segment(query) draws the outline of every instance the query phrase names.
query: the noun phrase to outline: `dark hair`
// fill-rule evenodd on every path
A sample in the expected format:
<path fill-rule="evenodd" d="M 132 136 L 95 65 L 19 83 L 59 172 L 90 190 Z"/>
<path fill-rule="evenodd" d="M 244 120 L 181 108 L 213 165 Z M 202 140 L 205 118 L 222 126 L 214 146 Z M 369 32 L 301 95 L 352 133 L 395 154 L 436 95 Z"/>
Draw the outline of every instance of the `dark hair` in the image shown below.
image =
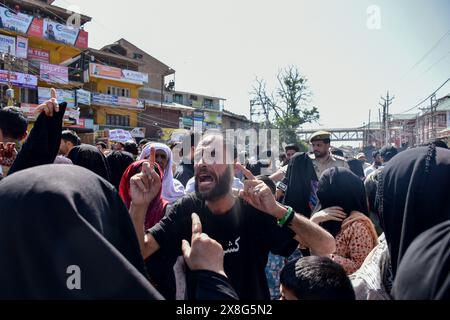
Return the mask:
<path fill-rule="evenodd" d="M 148 139 L 141 139 L 139 142 L 139 146 L 142 146 L 148 143 L 149 142 L 151 141 Z"/>
<path fill-rule="evenodd" d="M 331 143 L 331 139 L 330 138 L 326 138 L 321 140 L 326 144 L 330 144 Z"/>
<path fill-rule="evenodd" d="M 374 151 L 372 153 L 372 158 L 375 159 L 379 154 L 380 156 L 380 151 L 378 150 Z"/>
<path fill-rule="evenodd" d="M 280 275 L 280 283 L 287 289 L 291 290 L 298 299 L 305 300 L 355 300 L 355 293 L 351 283 L 345 271 L 342 266 L 327 257 L 312 256 L 309 256 L 288 262 L 283 268 Z"/>
<path fill-rule="evenodd" d="M 437 139 L 432 142 L 436 147 L 440 147 L 443 148 L 448 149 L 448 148 L 447 144 L 443 141 L 439 139 Z"/>
<path fill-rule="evenodd" d="M 331 152 L 334 156 L 335 155 L 339 156 L 344 157 L 344 154 L 342 150 L 337 148 L 333 148 Z"/>
<path fill-rule="evenodd" d="M 276 186 L 272 179 L 265 175 L 259 175 L 255 177 L 257 178 L 255 179 L 263 181 L 271 190 L 271 191 L 274 195 L 276 192 Z"/>
<path fill-rule="evenodd" d="M 285 159 L 287 157 L 285 152 L 281 152 L 279 155 L 279 159 L 282 160 L 280 159 Z"/>
<path fill-rule="evenodd" d="M 380 154 L 383 158 L 385 163 L 386 162 L 387 162 L 393 158 L 398 152 L 396 148 L 392 146 L 385 146 L 380 150 Z"/>
<path fill-rule="evenodd" d="M 97 147 L 99 144 L 103 149 L 107 149 L 107 147 L 106 143 L 105 143 L 101 141 L 96 143 Z"/>
<path fill-rule="evenodd" d="M 4 109 L 0 109 L 0 129 L 2 132 L 3 136 L 17 140 L 22 139 L 26 132 L 27 128 L 28 122 L 22 111 L 16 107 L 5 107 Z"/>
<path fill-rule="evenodd" d="M 300 152 L 299 146 L 296 144 L 288 144 L 287 146 L 286 144 L 285 151 L 287 152 L 289 150 L 293 150 L 297 152 Z"/>
<path fill-rule="evenodd" d="M 137 142 L 131 141 L 126 141 L 124 145 L 124 151 L 128 152 L 136 156 L 139 152 L 138 147 L 136 143 Z"/>
<path fill-rule="evenodd" d="M 77 146 L 81 144 L 81 141 L 77 134 L 73 131 L 71 130 L 64 130 L 61 135 L 61 139 L 67 141 L 71 142 L 74 146 Z"/>

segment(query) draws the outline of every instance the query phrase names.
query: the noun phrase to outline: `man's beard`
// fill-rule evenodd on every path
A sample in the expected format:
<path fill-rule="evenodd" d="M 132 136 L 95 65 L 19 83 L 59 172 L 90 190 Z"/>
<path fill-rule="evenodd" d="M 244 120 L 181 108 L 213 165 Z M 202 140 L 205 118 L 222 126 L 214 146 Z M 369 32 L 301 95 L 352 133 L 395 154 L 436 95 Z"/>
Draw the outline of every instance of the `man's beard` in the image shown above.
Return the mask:
<path fill-rule="evenodd" d="M 327 152 L 322 153 L 317 151 L 314 151 L 314 154 L 316 158 L 324 158 L 327 154 Z"/>
<path fill-rule="evenodd" d="M 197 176 L 195 178 L 195 192 L 198 197 L 203 200 L 213 201 L 225 195 L 230 192 L 231 188 L 232 178 L 231 169 L 228 165 L 225 171 L 220 177 L 216 177 L 216 184 L 213 189 L 207 192 L 199 192 L 199 180 Z"/>

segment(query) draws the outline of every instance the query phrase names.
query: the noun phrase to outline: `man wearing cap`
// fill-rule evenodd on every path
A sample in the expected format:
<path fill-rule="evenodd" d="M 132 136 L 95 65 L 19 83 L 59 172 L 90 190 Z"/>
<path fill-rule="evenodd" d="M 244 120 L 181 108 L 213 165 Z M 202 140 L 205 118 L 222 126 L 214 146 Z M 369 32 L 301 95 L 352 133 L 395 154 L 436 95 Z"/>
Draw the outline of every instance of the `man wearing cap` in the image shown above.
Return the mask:
<path fill-rule="evenodd" d="M 363 170 L 366 170 L 369 166 L 370 168 L 371 164 L 366 162 L 366 157 L 364 153 L 362 152 L 361 152 L 357 154 L 356 159 L 360 161 L 361 162 L 363 166 Z"/>
<path fill-rule="evenodd" d="M 332 167 L 344 167 L 349 168 L 345 158 L 336 155 L 332 155 L 330 151 L 330 141 L 331 133 L 326 131 L 317 131 L 311 135 L 310 140 L 311 145 L 314 153 L 309 155 L 311 159 L 318 179 L 325 170 Z"/>
<path fill-rule="evenodd" d="M 314 153 L 308 155 L 312 162 L 317 178 L 320 179 L 321 174 L 327 169 L 333 167 L 344 167 L 349 168 L 345 158 L 340 156 L 331 154 L 330 147 L 330 141 L 331 133 L 324 131 L 319 131 L 312 134 L 310 141 Z M 285 193 L 289 183 L 286 177 L 283 177 L 283 180 L 276 182 L 277 190 L 276 197 L 280 202 Z M 272 180 L 273 178 L 271 175 L 270 177 Z"/>

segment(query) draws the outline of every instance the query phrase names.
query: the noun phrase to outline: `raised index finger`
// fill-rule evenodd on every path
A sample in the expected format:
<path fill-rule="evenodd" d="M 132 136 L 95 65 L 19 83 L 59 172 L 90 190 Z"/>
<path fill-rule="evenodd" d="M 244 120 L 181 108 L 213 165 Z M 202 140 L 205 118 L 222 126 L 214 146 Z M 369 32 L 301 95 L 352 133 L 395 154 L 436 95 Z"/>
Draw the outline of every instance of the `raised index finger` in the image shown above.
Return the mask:
<path fill-rule="evenodd" d="M 201 234 L 202 232 L 202 227 L 201 222 L 199 217 L 196 213 L 192 213 L 191 217 L 192 221 L 192 234 L 194 237 L 194 234 Z"/>
<path fill-rule="evenodd" d="M 246 168 L 241 164 L 240 163 L 236 163 L 236 167 L 243 173 L 247 180 L 256 180 L 255 176 L 251 173 L 251 171 Z"/>
<path fill-rule="evenodd" d="M 152 147 L 154 146 L 150 147 L 150 150 L 149 161 L 152 166 L 154 165 L 156 157 L 156 151 L 154 147 Z"/>
<path fill-rule="evenodd" d="M 51 88 L 50 93 L 51 99 L 55 99 L 57 98 L 57 94 L 55 89 L 53 88 Z"/>

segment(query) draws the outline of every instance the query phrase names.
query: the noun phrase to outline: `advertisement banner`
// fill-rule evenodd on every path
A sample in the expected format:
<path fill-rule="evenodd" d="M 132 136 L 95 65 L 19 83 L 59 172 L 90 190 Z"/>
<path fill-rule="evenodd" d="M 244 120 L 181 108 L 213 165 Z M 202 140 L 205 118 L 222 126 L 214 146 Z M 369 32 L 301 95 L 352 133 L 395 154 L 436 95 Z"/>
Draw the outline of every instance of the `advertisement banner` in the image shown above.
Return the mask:
<path fill-rule="evenodd" d="M 82 118 L 78 119 L 76 124 L 68 126 L 66 127 L 70 128 L 87 129 L 93 129 L 94 127 L 94 121 L 93 119 L 89 119 Z"/>
<path fill-rule="evenodd" d="M 75 91 L 56 89 L 57 93 L 57 100 L 60 102 L 67 102 L 69 108 L 70 107 L 75 107 Z M 42 103 L 50 99 L 50 88 L 40 87 L 38 89 L 38 97 L 39 103 Z"/>
<path fill-rule="evenodd" d="M 37 86 L 37 77 L 33 75 L 26 74 L 15 72 L 10 72 L 10 73 L 9 77 L 12 85 L 27 88 L 36 88 Z M 2 70 L 0 70 L 0 83 L 3 83 L 7 84 L 8 82 L 8 71 Z"/>
<path fill-rule="evenodd" d="M 144 104 L 141 100 L 133 98 L 121 97 L 113 95 L 104 94 L 96 93 L 92 93 L 92 103 L 95 104 L 110 106 L 119 106 L 137 108 L 142 109 L 144 108 Z"/>
<path fill-rule="evenodd" d="M 33 20 L 33 16 L 31 16 L 21 13 L 16 13 L 4 7 L 0 7 L 0 28 L 9 29 L 9 30 L 26 34 Z"/>
<path fill-rule="evenodd" d="M 113 67 L 91 63 L 89 65 L 90 76 L 100 78 L 119 80 L 120 80 L 121 76 L 121 70 L 122 69 Z"/>
<path fill-rule="evenodd" d="M 207 123 L 209 123 L 217 125 L 221 125 L 222 123 L 222 114 L 213 112 L 204 112 L 204 121 Z"/>
<path fill-rule="evenodd" d="M 28 39 L 24 37 L 18 36 L 17 35 L 16 52 L 16 57 L 25 59 L 27 58 L 28 48 Z"/>
<path fill-rule="evenodd" d="M 192 118 L 184 117 L 182 119 L 182 124 L 183 126 L 187 126 L 192 127 L 193 125 L 193 120 Z"/>
<path fill-rule="evenodd" d="M 134 98 L 120 97 L 119 95 L 118 100 L 118 105 L 121 106 L 125 106 L 130 107 L 143 109 L 144 107 L 142 100 L 139 100 Z"/>
<path fill-rule="evenodd" d="M 148 83 L 148 74 L 146 74 L 139 72 L 130 70 L 122 69 L 122 74 L 124 78 L 128 80 L 137 82 L 142 83 Z"/>
<path fill-rule="evenodd" d="M 203 129 L 203 121 L 199 121 L 194 119 L 194 131 L 197 132 L 201 132 Z"/>
<path fill-rule="evenodd" d="M 36 110 L 38 106 L 37 104 L 33 104 L 21 103 L 20 110 L 21 108 L 21 110 L 27 118 L 29 120 L 34 120 L 38 117 L 37 116 Z"/>
<path fill-rule="evenodd" d="M 41 62 L 48 63 L 49 63 L 50 56 L 50 52 L 48 50 L 38 49 L 30 47 L 28 49 L 28 60 L 34 65 L 38 67 L 39 67 Z"/>
<path fill-rule="evenodd" d="M 197 108 L 202 108 L 202 103 L 203 102 L 199 101 L 192 100 L 192 107 Z"/>
<path fill-rule="evenodd" d="M 111 106 L 118 106 L 118 97 L 113 95 L 102 94 L 98 93 L 92 93 L 92 103 L 95 104 Z"/>
<path fill-rule="evenodd" d="M 88 32 L 87 32 L 83 30 L 79 30 L 78 38 L 75 44 L 76 47 L 83 49 L 87 49 L 88 47 Z"/>
<path fill-rule="evenodd" d="M 80 115 L 80 111 L 76 109 L 69 107 L 67 107 L 64 115 L 64 119 L 65 121 L 72 120 L 76 120 L 78 121 Z"/>
<path fill-rule="evenodd" d="M 80 89 L 76 90 L 77 104 L 91 105 L 91 93 L 88 91 Z"/>
<path fill-rule="evenodd" d="M 109 130 L 109 140 L 111 140 L 117 142 L 125 142 L 129 140 L 133 140 L 133 138 L 130 132 L 122 129 L 115 129 L 113 130 Z"/>
<path fill-rule="evenodd" d="M 13 37 L 2 35 L 0 35 L 0 52 L 3 53 L 9 53 L 14 56 L 16 55 L 16 39 Z"/>
<path fill-rule="evenodd" d="M 71 45 L 75 45 L 78 36 L 79 30 L 70 26 L 58 23 L 48 19 L 44 19 L 44 38 L 48 39 L 48 40 L 60 42 Z"/>
<path fill-rule="evenodd" d="M 69 83 L 68 78 L 68 67 L 64 66 L 50 64 L 42 62 L 40 64 L 40 79 L 47 82 L 52 83 L 68 84 Z"/>
<path fill-rule="evenodd" d="M 106 79 L 115 80 L 129 83 L 138 84 L 142 84 L 148 82 L 148 75 L 140 72 L 123 69 L 91 63 L 89 65 L 89 75 L 92 77 Z"/>
<path fill-rule="evenodd" d="M 43 30 L 44 20 L 36 17 L 34 17 L 32 22 L 28 30 L 27 35 L 32 37 L 43 38 Z"/>

